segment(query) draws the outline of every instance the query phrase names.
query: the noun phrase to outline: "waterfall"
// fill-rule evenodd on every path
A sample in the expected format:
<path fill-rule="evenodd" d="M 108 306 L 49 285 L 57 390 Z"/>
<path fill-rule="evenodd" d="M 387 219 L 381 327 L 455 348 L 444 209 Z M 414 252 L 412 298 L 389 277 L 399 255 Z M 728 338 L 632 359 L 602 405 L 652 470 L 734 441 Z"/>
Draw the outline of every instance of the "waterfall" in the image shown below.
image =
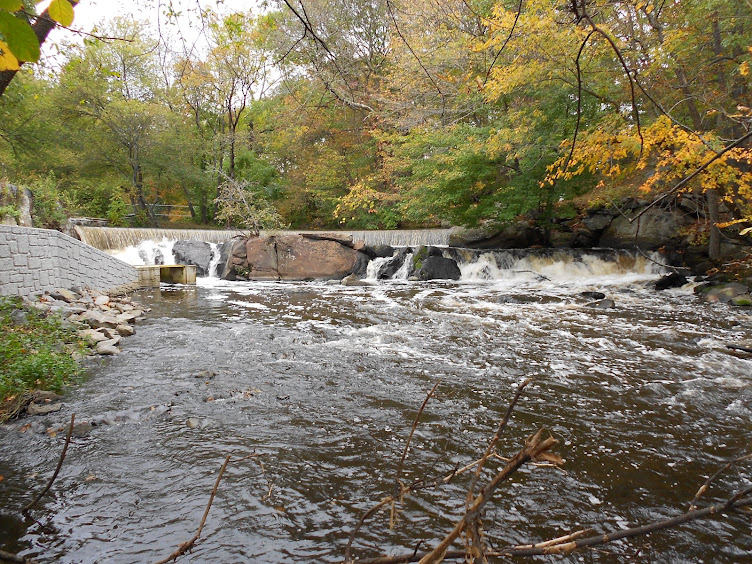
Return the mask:
<path fill-rule="evenodd" d="M 144 241 L 163 241 L 192 240 L 213 243 L 222 243 L 244 233 L 240 231 L 189 229 L 126 228 L 102 227 L 84 226 L 76 225 L 74 229 L 80 240 L 85 243 L 104 251 L 119 251 L 131 247 L 136 247 Z"/>
<path fill-rule="evenodd" d="M 137 246 L 143 241 L 180 240 L 194 240 L 212 243 L 222 243 L 236 236 L 241 236 L 246 232 L 234 230 L 131 228 L 99 227 L 75 225 L 74 230 L 81 241 L 101 250 L 108 251 L 115 251 Z M 351 236 L 353 241 L 363 240 L 367 245 L 412 246 L 426 245 L 439 246 L 448 246 L 450 229 L 419 229 L 421 230 L 325 231 L 319 233 L 331 233 L 337 235 Z M 275 230 L 260 232 L 263 236 L 317 233 L 311 230 Z"/>
<path fill-rule="evenodd" d="M 571 280 L 595 277 L 618 277 L 628 275 L 639 275 L 650 276 L 661 274 L 664 270 L 659 253 L 649 257 L 630 250 L 607 249 L 515 249 L 490 251 L 453 248 L 443 250 L 444 256 L 456 260 L 462 273 L 462 280 L 496 280 L 520 278 L 524 279 Z"/>
<path fill-rule="evenodd" d="M 386 245 L 394 247 L 433 246 L 449 246 L 450 229 L 417 229 L 415 230 L 383 230 L 361 231 L 343 231 L 342 233 L 352 234 L 353 241 L 363 240 L 366 244 L 373 246 L 380 245 Z"/>
<path fill-rule="evenodd" d="M 222 274 L 218 272 L 218 266 L 220 262 L 221 258 L 221 253 L 220 246 L 216 243 L 210 243 L 211 248 L 212 256 L 208 269 L 208 278 L 217 278 Z"/>

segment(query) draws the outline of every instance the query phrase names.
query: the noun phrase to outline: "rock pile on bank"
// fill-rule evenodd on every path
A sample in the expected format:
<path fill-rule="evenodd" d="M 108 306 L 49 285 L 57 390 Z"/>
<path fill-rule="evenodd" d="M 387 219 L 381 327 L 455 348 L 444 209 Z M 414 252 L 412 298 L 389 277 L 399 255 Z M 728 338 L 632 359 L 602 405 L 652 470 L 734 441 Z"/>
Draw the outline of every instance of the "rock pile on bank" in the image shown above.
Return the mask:
<path fill-rule="evenodd" d="M 72 288 L 74 289 L 58 289 L 39 296 L 38 300 L 29 302 L 30 306 L 52 314 L 59 314 L 65 323 L 77 330 L 77 334 L 89 344 L 91 352 L 100 355 L 112 355 L 121 352 L 119 345 L 122 338 L 135 335 L 135 322 L 144 316 L 144 310 L 128 296 L 109 296 L 96 290 Z"/>

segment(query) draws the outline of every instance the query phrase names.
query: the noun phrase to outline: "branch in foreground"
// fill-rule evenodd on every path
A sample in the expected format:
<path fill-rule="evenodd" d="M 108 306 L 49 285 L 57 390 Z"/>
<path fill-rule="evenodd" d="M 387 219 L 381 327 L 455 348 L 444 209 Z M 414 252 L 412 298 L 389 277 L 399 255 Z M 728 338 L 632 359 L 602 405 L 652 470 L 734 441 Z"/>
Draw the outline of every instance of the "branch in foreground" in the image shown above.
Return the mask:
<path fill-rule="evenodd" d="M 726 502 L 701 509 L 692 510 L 673 518 L 663 520 L 641 526 L 605 534 L 596 535 L 572 541 L 573 536 L 582 536 L 584 530 L 567 536 L 533 545 L 517 546 L 489 553 L 485 555 L 499 557 L 553 555 L 569 554 L 580 549 L 602 545 L 621 539 L 632 538 L 675 527 L 692 521 L 714 517 L 726 512 L 752 506 L 752 497 L 740 497 L 736 494 Z M 382 557 L 361 561 L 361 564 L 398 564 L 412 562 L 419 562 L 431 553 L 424 552 L 416 554 Z M 448 551 L 444 556 L 445 560 L 465 559 L 466 551 L 461 551 Z"/>
<path fill-rule="evenodd" d="M 179 545 L 179 546 L 171 555 L 164 559 L 154 564 L 166 564 L 171 561 L 173 561 L 190 550 L 199 538 L 207 518 L 222 477 L 229 462 L 232 455 L 227 455 L 221 467 L 209 500 L 198 529 L 195 535 L 188 541 Z"/>
<path fill-rule="evenodd" d="M 43 490 L 28 504 L 22 509 L 22 513 L 25 513 L 35 506 L 39 501 L 50 489 L 58 475 L 64 461 L 71 438 L 75 420 L 75 412 L 71 416 L 71 420 L 69 426 L 64 446 L 56 468 L 52 476 Z"/>

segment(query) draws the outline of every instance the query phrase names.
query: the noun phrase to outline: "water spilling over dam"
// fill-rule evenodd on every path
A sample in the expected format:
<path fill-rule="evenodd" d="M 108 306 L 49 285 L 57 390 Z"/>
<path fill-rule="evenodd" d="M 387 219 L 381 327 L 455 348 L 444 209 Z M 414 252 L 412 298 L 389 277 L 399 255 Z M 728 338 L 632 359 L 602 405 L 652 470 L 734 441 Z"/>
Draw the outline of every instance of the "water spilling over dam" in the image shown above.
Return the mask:
<path fill-rule="evenodd" d="M 246 233 L 238 230 L 224 230 L 133 228 L 96 227 L 76 225 L 74 229 L 79 239 L 96 248 L 107 251 L 123 250 L 130 246 L 136 246 L 144 241 L 183 240 L 202 241 L 212 243 L 221 243 Z M 445 246 L 449 244 L 450 229 L 422 229 L 418 230 L 384 230 L 362 231 L 325 231 L 329 233 L 352 236 L 353 241 L 361 240 L 370 245 L 410 246 L 425 245 Z M 260 232 L 263 235 L 315 233 L 309 230 L 276 230 Z"/>

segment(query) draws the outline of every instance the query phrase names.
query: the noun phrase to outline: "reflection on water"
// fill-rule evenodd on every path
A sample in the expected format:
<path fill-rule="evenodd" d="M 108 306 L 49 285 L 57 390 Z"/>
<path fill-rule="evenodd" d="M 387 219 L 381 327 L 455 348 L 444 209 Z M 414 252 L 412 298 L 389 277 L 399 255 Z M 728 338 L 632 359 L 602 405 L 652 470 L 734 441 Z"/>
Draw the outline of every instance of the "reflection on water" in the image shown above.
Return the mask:
<path fill-rule="evenodd" d="M 702 482 L 726 460 L 748 452 L 752 404 L 750 360 L 728 354 L 724 343 L 749 337 L 752 320 L 744 310 L 702 305 L 686 290 L 657 294 L 645 286 L 652 274 L 549 281 L 539 279 L 429 284 L 390 282 L 362 288 L 315 283 L 229 283 L 212 280 L 197 288 L 164 289 L 139 296 L 152 310 L 118 357 L 93 361 L 88 380 L 68 394 L 63 412 L 13 423 L 0 429 L 0 542 L 42 562 L 136 562 L 158 560 L 194 534 L 224 455 L 262 454 L 263 470 L 254 458 L 229 464 L 200 541 L 185 562 L 341 562 L 348 534 L 364 511 L 392 491 L 395 469 L 417 409 L 435 380 L 442 379 L 437 396 L 428 403 L 405 466 L 404 480 L 447 474 L 481 454 L 520 381 L 534 376 L 499 446 L 503 455 L 514 455 L 527 435 L 544 425 L 561 443 L 555 450 L 567 460 L 563 471 L 528 467 L 518 473 L 489 508 L 484 523 L 492 545 L 537 541 L 587 527 L 611 531 L 683 512 Z M 573 562 L 622 562 L 638 552 L 645 562 L 739 562 L 752 548 L 747 519 L 733 515 L 567 558 Z M 356 555 L 411 552 L 418 541 L 433 542 L 446 532 L 464 504 L 466 479 L 435 493 L 424 493 L 408 501 L 393 532 L 382 514 L 369 521 L 356 542 Z M 48 480 L 62 445 L 62 432 L 53 437 L 47 432 L 65 427 L 71 412 L 98 425 L 73 443 L 53 491 L 34 514 L 39 523 L 24 522 L 17 511 Z M 749 465 L 725 473 L 705 497 L 715 501 L 749 480 Z M 602 291 L 617 304 L 614 309 L 592 309 L 580 291 Z"/>

